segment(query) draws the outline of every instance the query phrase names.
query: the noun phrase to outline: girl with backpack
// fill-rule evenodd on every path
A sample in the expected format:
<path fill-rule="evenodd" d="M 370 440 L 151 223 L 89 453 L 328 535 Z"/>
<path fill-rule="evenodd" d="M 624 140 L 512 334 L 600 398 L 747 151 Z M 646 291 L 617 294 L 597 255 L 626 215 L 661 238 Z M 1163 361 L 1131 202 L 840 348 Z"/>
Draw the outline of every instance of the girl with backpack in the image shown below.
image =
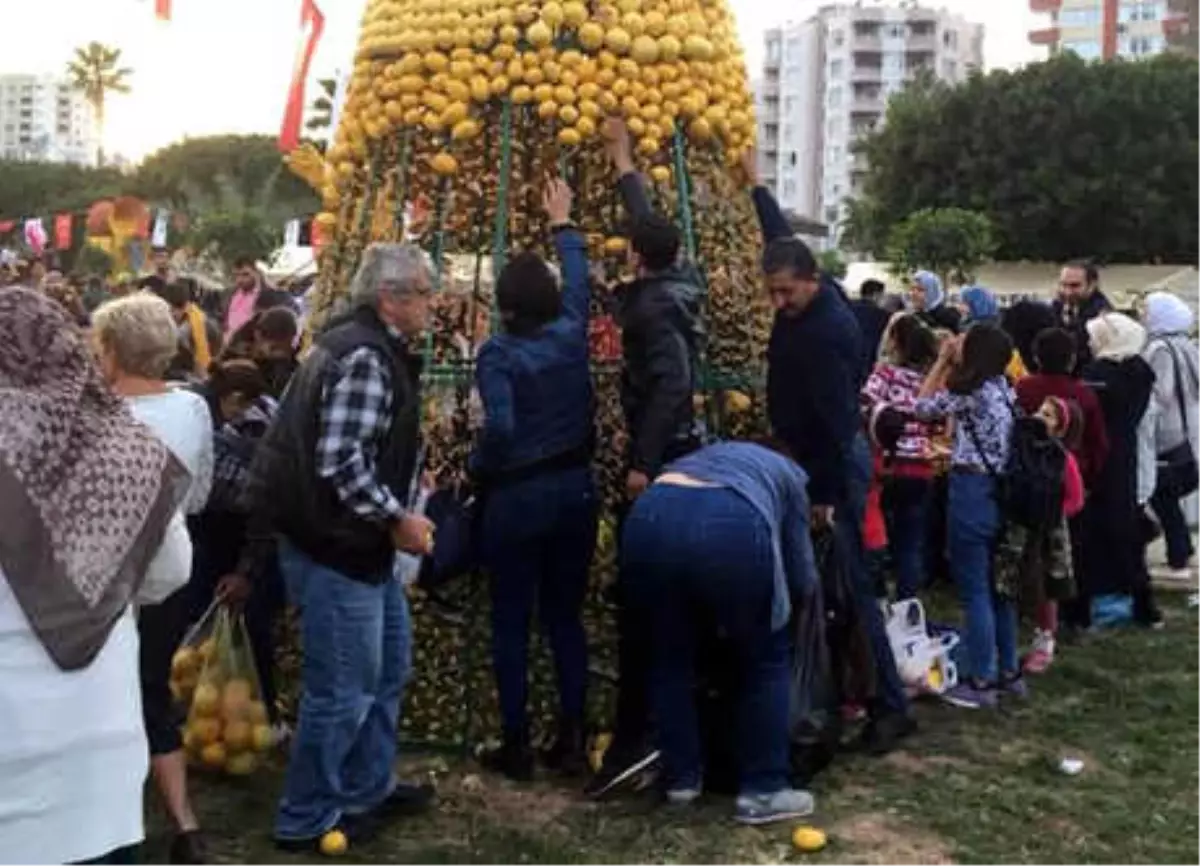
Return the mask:
<path fill-rule="evenodd" d="M 952 705 L 972 709 L 997 707 L 999 692 L 1018 697 L 1027 695 L 1017 655 L 1017 614 L 1010 587 L 996 585 L 992 562 L 1002 524 L 997 479 L 1008 463 L 1014 416 L 1012 391 L 1004 374 L 1012 353 L 1012 342 L 1000 328 L 985 322 L 971 327 L 963 337 L 945 341 L 914 405 L 914 414 L 921 420 L 953 419 L 955 429 L 949 484 L 947 531 L 952 576 L 958 587 L 965 623 L 966 677 L 943 696 Z"/>

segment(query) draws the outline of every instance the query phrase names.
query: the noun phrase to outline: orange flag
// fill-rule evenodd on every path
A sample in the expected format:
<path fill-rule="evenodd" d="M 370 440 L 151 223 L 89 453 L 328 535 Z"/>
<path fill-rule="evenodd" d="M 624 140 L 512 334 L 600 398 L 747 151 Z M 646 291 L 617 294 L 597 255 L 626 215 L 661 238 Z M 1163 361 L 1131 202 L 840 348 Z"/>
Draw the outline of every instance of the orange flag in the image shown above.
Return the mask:
<path fill-rule="evenodd" d="M 278 143 L 279 151 L 289 153 L 298 146 L 304 109 L 304 99 L 305 83 L 314 52 L 323 32 L 325 21 L 324 16 L 316 5 L 315 0 L 302 0 L 301 17 L 301 37 L 294 63 L 293 72 Z"/>

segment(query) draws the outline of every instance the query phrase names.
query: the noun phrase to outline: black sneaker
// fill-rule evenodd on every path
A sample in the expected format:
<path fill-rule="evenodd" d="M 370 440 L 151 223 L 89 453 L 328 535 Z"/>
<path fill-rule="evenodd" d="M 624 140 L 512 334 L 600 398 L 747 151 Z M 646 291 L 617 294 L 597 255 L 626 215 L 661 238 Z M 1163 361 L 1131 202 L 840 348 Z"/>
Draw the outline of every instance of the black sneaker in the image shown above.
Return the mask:
<path fill-rule="evenodd" d="M 615 744 L 606 751 L 600 768 L 584 788 L 585 795 L 598 799 L 604 797 L 625 784 L 634 782 L 647 774 L 652 773 L 660 759 L 661 753 L 656 749 L 644 746 L 636 748 L 623 748 Z M 644 785 L 635 785 L 640 788 Z"/>
<path fill-rule="evenodd" d="M 203 864 L 207 862 L 207 855 L 201 834 L 199 830 L 179 832 L 172 840 L 168 855 L 168 863 L 173 864 Z"/>
<path fill-rule="evenodd" d="M 430 783 L 411 784 L 400 782 L 383 802 L 371 813 L 383 817 L 413 816 L 427 812 L 434 803 L 436 796 L 435 788 Z"/>
<path fill-rule="evenodd" d="M 483 751 L 478 757 L 480 764 L 487 770 L 504 776 L 512 781 L 521 782 L 531 782 L 534 777 L 534 755 L 525 741 L 506 738 L 505 742 L 498 747 Z"/>
<path fill-rule="evenodd" d="M 567 777 L 577 777 L 584 774 L 588 766 L 586 747 L 581 727 L 577 725 L 560 723 L 558 735 L 553 744 L 540 755 L 543 765 L 549 769 Z"/>
<path fill-rule="evenodd" d="M 869 720 L 850 746 L 852 751 L 860 751 L 873 756 L 883 756 L 894 750 L 902 740 L 912 735 L 917 729 L 917 722 L 905 713 L 888 712 Z"/>

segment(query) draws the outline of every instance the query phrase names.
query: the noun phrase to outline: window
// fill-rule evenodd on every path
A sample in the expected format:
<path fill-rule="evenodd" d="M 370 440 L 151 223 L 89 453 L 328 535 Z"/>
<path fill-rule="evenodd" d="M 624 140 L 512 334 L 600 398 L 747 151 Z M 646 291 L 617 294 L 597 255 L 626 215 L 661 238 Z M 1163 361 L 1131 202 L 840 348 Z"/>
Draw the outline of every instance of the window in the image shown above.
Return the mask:
<path fill-rule="evenodd" d="M 798 157 L 797 152 L 793 151 L 788 154 L 788 161 L 790 166 L 795 167 L 798 161 Z"/>
<path fill-rule="evenodd" d="M 891 23 L 885 27 L 883 33 L 885 38 L 895 40 L 899 39 L 902 40 L 906 38 L 907 32 L 906 25 L 901 23 Z"/>
<path fill-rule="evenodd" d="M 957 48 L 957 32 L 953 30 L 946 30 L 943 34 L 943 45 L 948 48 Z"/>
<path fill-rule="evenodd" d="M 1163 3 L 1152 0 L 1144 0 L 1140 2 L 1125 0 L 1119 6 L 1119 20 L 1123 23 L 1142 21 L 1158 21 L 1164 17 Z"/>
<path fill-rule="evenodd" d="M 831 79 L 840 78 L 842 75 L 844 64 L 841 59 L 835 59 L 830 62 L 829 67 L 829 76 Z"/>
<path fill-rule="evenodd" d="M 903 53 L 897 52 L 891 52 L 883 54 L 882 68 L 885 74 L 894 75 L 898 75 L 903 74 L 905 67 L 905 57 Z"/>
<path fill-rule="evenodd" d="M 796 192 L 796 186 L 794 181 L 789 179 L 790 180 L 785 180 L 783 190 L 783 196 L 786 198 L 790 198 L 794 196 Z"/>
<path fill-rule="evenodd" d="M 837 107 L 841 105 L 843 92 L 841 86 L 834 86 L 829 88 L 827 96 L 827 104 L 831 107 Z"/>
<path fill-rule="evenodd" d="M 1160 37 L 1139 36 L 1121 38 L 1119 46 L 1119 54 L 1130 57 L 1143 57 L 1161 53 L 1165 48 L 1165 40 Z"/>
<path fill-rule="evenodd" d="M 843 147 L 840 145 L 834 145 L 829 150 L 830 162 L 836 163 L 841 161 L 843 153 Z"/>
<path fill-rule="evenodd" d="M 1097 5 L 1068 8 L 1060 10 L 1058 17 L 1059 25 L 1063 27 L 1091 27 L 1100 25 L 1103 19 L 1103 13 L 1098 3 Z"/>
<path fill-rule="evenodd" d="M 943 61 L 942 73 L 944 78 L 952 80 L 957 77 L 958 70 L 956 61 L 948 59 Z"/>
<path fill-rule="evenodd" d="M 1084 40 L 1082 41 L 1064 41 L 1061 46 L 1062 50 L 1073 52 L 1085 60 L 1097 59 L 1101 57 L 1101 47 L 1099 42 L 1095 40 Z"/>
<path fill-rule="evenodd" d="M 845 39 L 844 32 L 839 29 L 834 31 L 833 31 L 831 39 L 834 47 L 843 47 Z"/>
<path fill-rule="evenodd" d="M 777 62 L 780 57 L 780 41 L 773 39 L 767 43 L 767 60 L 770 62 Z"/>
<path fill-rule="evenodd" d="M 795 97 L 786 97 L 783 102 L 783 113 L 790 116 L 795 110 L 796 106 L 796 101 Z"/>
<path fill-rule="evenodd" d="M 844 128 L 842 117 L 833 117 L 829 119 L 827 126 L 828 131 L 831 136 L 840 135 Z"/>

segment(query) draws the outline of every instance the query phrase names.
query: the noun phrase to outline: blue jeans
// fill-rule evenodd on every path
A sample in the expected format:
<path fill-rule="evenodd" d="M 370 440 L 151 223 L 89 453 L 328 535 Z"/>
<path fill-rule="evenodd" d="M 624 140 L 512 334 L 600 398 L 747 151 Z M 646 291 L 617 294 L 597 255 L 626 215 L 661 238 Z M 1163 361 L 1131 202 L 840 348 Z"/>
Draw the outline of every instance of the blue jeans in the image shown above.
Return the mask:
<path fill-rule="evenodd" d="M 530 620 L 535 604 L 553 653 L 559 690 L 562 721 L 583 725 L 587 676 L 587 645 L 581 615 L 596 538 L 597 506 L 590 468 L 549 473 L 487 494 L 483 525 L 483 555 L 491 577 L 493 660 L 505 734 L 520 736 L 526 732 L 527 677 Z"/>
<path fill-rule="evenodd" d="M 869 639 L 876 671 L 876 693 L 873 711 L 877 716 L 880 712 L 908 713 L 908 702 L 906 692 L 897 670 L 871 574 L 866 564 L 861 531 L 872 470 L 870 451 L 865 437 L 860 434 L 853 443 L 847 483 L 847 497 L 844 503 L 835 503 L 835 532 L 846 557 L 847 566 L 852 570 L 856 605 Z"/>
<path fill-rule="evenodd" d="M 889 544 L 897 572 L 897 600 L 913 599 L 923 587 L 926 579 L 926 558 L 925 554 L 932 487 L 929 480 L 917 478 L 892 478 L 886 484 L 884 498 L 884 508 L 888 518 Z"/>
<path fill-rule="evenodd" d="M 965 619 L 964 643 L 967 666 L 966 675 L 981 682 L 995 683 L 999 674 L 1012 675 L 1018 673 L 1016 606 L 1012 601 L 998 597 L 993 591 L 992 570 L 994 548 L 1001 519 L 995 496 L 995 483 L 989 476 L 954 472 L 950 477 L 948 504 L 948 543 L 952 573 L 958 589 Z"/>
<path fill-rule="evenodd" d="M 393 765 L 396 757 L 400 700 L 411 669 L 411 629 L 408 604 L 402 586 L 387 573 L 377 586 L 352 580 L 309 559 L 286 540 L 279 541 L 279 561 L 292 603 L 299 609 L 303 652 L 299 716 L 275 828 L 276 838 L 287 840 L 312 840 L 335 826 L 344 815 L 361 815 L 379 806 L 395 788 Z"/>
<path fill-rule="evenodd" d="M 793 649 L 790 628 L 771 631 L 775 565 L 770 528 L 754 508 L 733 491 L 654 485 L 637 500 L 625 524 L 621 551 L 623 576 L 628 592 L 627 602 L 645 613 L 651 633 L 651 692 L 668 786 L 677 789 L 701 786 L 703 779 L 703 762 L 696 707 L 696 658 L 700 638 L 714 630 L 725 638 L 739 670 L 741 687 L 737 711 L 737 751 L 742 794 L 774 793 L 789 786 L 789 687 Z"/>
<path fill-rule="evenodd" d="M 1157 489 L 1149 502 L 1160 523 L 1163 532 L 1169 566 L 1174 569 L 1185 569 L 1194 553 L 1190 529 L 1183 513 L 1182 500 Z"/>

